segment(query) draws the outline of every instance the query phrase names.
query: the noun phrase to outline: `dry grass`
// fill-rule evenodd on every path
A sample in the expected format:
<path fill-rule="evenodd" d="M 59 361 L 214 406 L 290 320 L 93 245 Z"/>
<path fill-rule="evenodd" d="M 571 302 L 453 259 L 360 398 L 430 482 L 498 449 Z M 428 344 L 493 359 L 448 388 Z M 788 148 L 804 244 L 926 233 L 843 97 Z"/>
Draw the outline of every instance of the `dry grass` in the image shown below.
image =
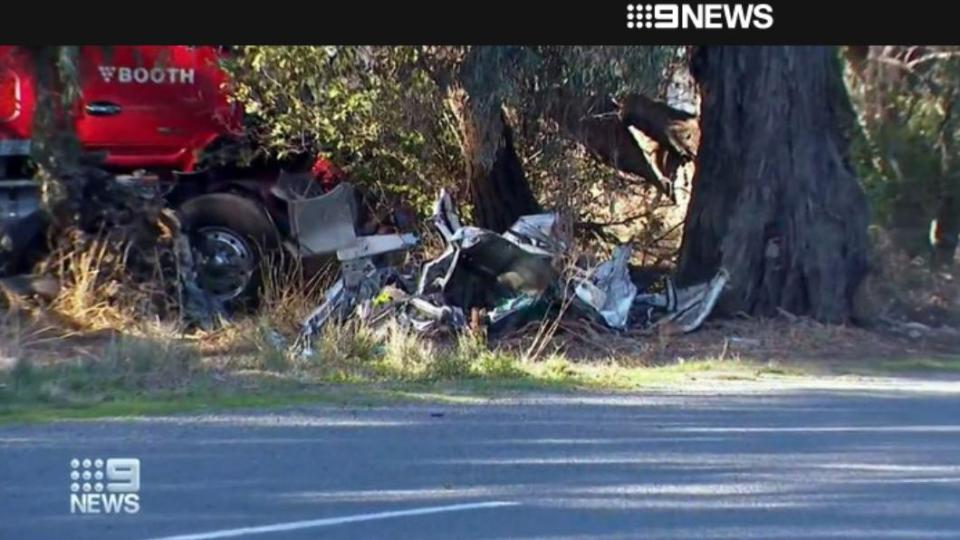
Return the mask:
<path fill-rule="evenodd" d="M 156 339 L 132 336 L 118 336 L 111 340 L 99 358 L 90 358 L 84 365 L 91 375 L 97 377 L 120 378 L 119 386 L 125 388 L 150 389 L 168 389 L 183 386 L 189 381 L 191 373 L 200 367 L 200 357 L 196 348 L 180 340 L 163 337 Z"/>
<path fill-rule="evenodd" d="M 51 328 L 34 323 L 22 313 L 16 312 L 0 312 L 0 372 L 11 369 L 17 361 L 24 359 L 31 355 L 34 350 L 57 339 L 49 336 Z"/>
<path fill-rule="evenodd" d="M 437 354 L 435 343 L 424 339 L 394 323 L 390 323 L 387 327 L 383 341 L 383 354 L 380 363 L 381 370 L 385 376 L 405 379 L 425 377 L 431 361 Z"/>
<path fill-rule="evenodd" d="M 929 344 L 858 328 L 822 325 L 806 319 L 744 320 L 712 321 L 695 334 L 679 336 L 668 332 L 630 331 L 616 334 L 587 321 L 562 320 L 555 310 L 542 321 L 535 322 L 515 337 L 501 341 L 491 350 L 483 333 L 476 330 L 443 342 L 429 339 L 394 325 L 376 330 L 356 321 L 329 324 L 315 340 L 313 357 L 305 359 L 290 355 L 286 346 L 297 333 L 302 318 L 322 301 L 323 291 L 333 277 L 332 266 L 320 272 L 308 272 L 296 261 L 280 257 L 264 264 L 262 300 L 256 313 L 224 322 L 217 331 L 198 331 L 186 336 L 178 324 L 161 322 L 156 313 L 144 307 L 149 300 L 141 288 L 127 288 L 123 250 L 101 238 L 78 239 L 79 250 L 58 253 L 49 263 L 63 281 L 59 295 L 52 301 L 51 310 L 71 321 L 78 334 L 104 329 L 123 332 L 126 336 L 100 346 L 104 369 L 112 366 L 124 372 L 147 361 L 136 359 L 153 353 L 160 362 L 148 370 L 159 378 L 179 378 L 185 370 L 165 371 L 156 367 L 166 362 L 181 365 L 179 349 L 185 347 L 205 357 L 214 368 L 280 373 L 294 377 L 307 376 L 325 381 L 428 381 L 472 378 L 523 377 L 532 373 L 562 376 L 568 365 L 609 364 L 627 368 L 681 363 L 707 358 L 764 362 L 810 358 L 891 358 L 908 350 L 921 350 Z M 873 293 L 887 303 L 876 314 L 890 313 L 898 304 L 951 309 L 960 302 L 960 288 L 951 273 L 937 272 L 885 254 L 887 277 Z M 40 331 L 19 327 L 19 319 L 0 318 L 0 358 L 20 358 L 36 344 Z M 561 315 L 570 302 L 564 301 Z"/>
<path fill-rule="evenodd" d="M 383 351 L 378 363 L 385 378 L 389 380 L 444 381 L 478 378 L 499 378 L 522 377 L 526 373 L 521 366 L 534 362 L 524 358 L 519 352 L 500 348 L 489 348 L 484 332 L 476 331 L 465 332 L 445 342 L 437 342 L 395 325 L 391 325 L 384 341 Z"/>
<path fill-rule="evenodd" d="M 26 349 L 26 339 L 21 323 L 19 319 L 10 314 L 2 314 L 0 317 L 0 371 L 5 371 L 13 368 L 17 361 L 24 356 Z"/>
<path fill-rule="evenodd" d="M 72 244 L 73 249 L 59 248 L 47 259 L 45 270 L 60 279 L 60 291 L 50 304 L 50 311 L 65 319 L 78 330 L 98 330 L 124 328 L 137 321 L 138 309 L 144 300 L 125 278 L 125 252 L 123 247 L 109 241 L 103 237 L 85 238 L 78 234 L 75 243 L 60 243 L 65 246 Z"/>
<path fill-rule="evenodd" d="M 20 357 L 6 378 L 11 383 L 9 391 L 0 393 L 0 403 L 13 404 L 14 408 L 27 403 L 41 403 L 67 407 L 91 405 L 110 401 L 121 396 L 152 395 L 161 392 L 171 396 L 186 391 L 194 382 L 194 375 L 200 367 L 200 359 L 196 349 L 178 340 L 164 339 L 157 340 L 128 336 L 115 336 L 94 355 L 83 358 L 64 359 L 56 363 L 38 363 L 28 357 Z"/>
<path fill-rule="evenodd" d="M 262 275 L 261 292 L 258 309 L 254 313 L 242 314 L 230 320 L 222 320 L 215 330 L 197 330 L 189 337 L 197 341 L 204 355 L 246 356 L 232 363 L 254 369 L 265 361 L 271 364 L 279 364 L 278 350 L 281 342 L 291 342 L 299 331 L 302 320 L 323 301 L 323 293 L 335 277 L 335 266 L 326 264 L 315 270 L 305 269 L 299 260 L 279 254 L 264 261 L 261 268 Z"/>
<path fill-rule="evenodd" d="M 458 380 L 485 377 L 500 378 L 523 373 L 517 366 L 521 361 L 517 354 L 504 350 L 489 350 L 484 334 L 477 332 L 467 332 L 446 340 L 439 341 L 416 333 L 393 322 L 377 329 L 355 321 L 326 325 L 314 342 L 314 353 L 311 357 L 299 360 L 297 367 L 300 371 L 320 376 L 324 380 L 340 382 L 370 381 L 379 382 L 417 382 Z"/>
<path fill-rule="evenodd" d="M 258 315 L 265 318 L 277 330 L 288 332 L 298 329 L 302 319 L 323 301 L 323 293 L 336 277 L 337 268 L 334 262 L 324 264 L 318 269 L 310 271 L 304 268 L 302 262 L 288 255 L 282 253 L 263 262 L 262 269 L 262 291 Z"/>
<path fill-rule="evenodd" d="M 858 308 L 864 318 L 887 318 L 916 321 L 932 326 L 949 325 L 960 326 L 960 268 L 955 264 L 951 267 L 935 269 L 924 258 L 912 258 L 896 248 L 894 243 L 885 231 L 876 227 L 871 230 L 873 241 L 875 267 L 866 284 L 858 301 Z"/>

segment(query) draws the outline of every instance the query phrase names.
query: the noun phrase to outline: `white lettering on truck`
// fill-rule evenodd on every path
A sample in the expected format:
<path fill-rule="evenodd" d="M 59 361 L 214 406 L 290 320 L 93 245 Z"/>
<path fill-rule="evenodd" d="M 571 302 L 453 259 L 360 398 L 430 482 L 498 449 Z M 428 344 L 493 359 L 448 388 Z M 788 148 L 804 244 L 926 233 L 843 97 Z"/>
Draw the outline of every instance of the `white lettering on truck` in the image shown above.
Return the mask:
<path fill-rule="evenodd" d="M 122 84 L 195 84 L 195 68 L 167 68 L 155 67 L 151 69 L 140 67 L 136 68 L 111 66 L 99 66 L 99 72 L 104 83 L 112 83 L 116 74 L 116 82 Z"/>

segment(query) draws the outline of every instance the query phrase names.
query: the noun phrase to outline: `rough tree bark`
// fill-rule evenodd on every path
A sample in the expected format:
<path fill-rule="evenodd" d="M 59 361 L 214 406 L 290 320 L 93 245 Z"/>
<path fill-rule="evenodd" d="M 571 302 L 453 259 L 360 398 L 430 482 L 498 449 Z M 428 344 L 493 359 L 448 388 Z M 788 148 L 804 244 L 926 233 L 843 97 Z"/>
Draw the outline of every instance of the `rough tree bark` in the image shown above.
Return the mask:
<path fill-rule="evenodd" d="M 852 111 L 834 47 L 702 47 L 694 57 L 691 67 L 703 94 L 701 121 L 702 139 L 680 257 L 679 278 L 686 283 L 706 279 L 721 267 L 731 272 L 731 282 L 719 305 L 721 312 L 772 315 L 780 309 L 829 322 L 842 322 L 850 319 L 854 296 L 868 269 L 868 210 L 865 197 L 847 157 Z"/>
<path fill-rule="evenodd" d="M 460 149 L 463 155 L 471 198 L 474 208 L 473 212 L 475 225 L 498 232 L 506 231 L 520 216 L 540 212 L 541 208 L 533 194 L 525 176 L 521 162 L 514 145 L 513 131 L 499 103 L 491 103 L 481 107 L 474 106 L 464 90 L 451 91 L 449 105 L 459 124 Z"/>
<path fill-rule="evenodd" d="M 540 212 L 541 208 L 530 188 L 514 144 L 513 130 L 501 111 L 499 125 L 496 130 L 501 135 L 496 144 L 492 163 L 467 161 L 467 172 L 474 208 L 474 215 L 479 225 L 499 233 L 505 231 L 521 216 Z"/>
<path fill-rule="evenodd" d="M 541 208 L 531 190 L 515 147 L 513 130 L 503 108 L 503 97 L 499 91 L 508 83 L 500 79 L 503 75 L 501 65 L 510 65 L 511 48 L 470 46 L 455 79 L 437 80 L 438 84 L 447 91 L 447 104 L 457 122 L 460 149 L 463 157 L 475 224 L 499 233 L 505 231 L 522 215 L 541 212 Z"/>

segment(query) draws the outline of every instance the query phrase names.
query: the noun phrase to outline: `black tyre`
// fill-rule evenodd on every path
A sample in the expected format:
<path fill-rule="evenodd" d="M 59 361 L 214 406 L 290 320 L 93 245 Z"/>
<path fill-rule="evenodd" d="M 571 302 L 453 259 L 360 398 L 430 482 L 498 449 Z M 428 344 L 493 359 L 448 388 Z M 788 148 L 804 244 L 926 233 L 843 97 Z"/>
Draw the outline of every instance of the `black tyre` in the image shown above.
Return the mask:
<path fill-rule="evenodd" d="M 198 286 L 206 292 L 231 308 L 250 307 L 256 303 L 261 282 L 261 261 L 280 246 L 278 232 L 263 207 L 251 199 L 231 193 L 213 193 L 190 199 L 180 207 L 184 228 L 189 234 L 196 265 Z"/>

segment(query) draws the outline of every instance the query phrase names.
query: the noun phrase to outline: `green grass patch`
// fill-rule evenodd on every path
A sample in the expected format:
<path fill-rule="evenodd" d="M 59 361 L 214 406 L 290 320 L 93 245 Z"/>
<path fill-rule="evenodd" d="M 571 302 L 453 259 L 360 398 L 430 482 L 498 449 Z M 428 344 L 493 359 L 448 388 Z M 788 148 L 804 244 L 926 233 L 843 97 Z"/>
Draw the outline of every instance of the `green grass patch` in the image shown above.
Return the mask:
<path fill-rule="evenodd" d="M 38 367 L 24 361 L 0 378 L 0 423 L 49 421 L 63 419 L 164 415 L 174 413 L 285 406 L 313 403 L 361 406 L 413 401 L 470 402 L 509 394 L 534 392 L 619 391 L 674 385 L 699 378 L 721 378 L 733 374 L 747 379 L 756 371 L 746 363 L 705 361 L 655 367 L 624 367 L 612 362 L 604 365 L 574 363 L 556 355 L 543 361 L 524 363 L 503 352 L 481 352 L 471 360 L 461 352 L 448 351 L 428 364 L 405 372 L 380 369 L 350 379 L 343 377 L 342 366 L 335 370 L 321 365 L 291 369 L 285 361 L 275 366 L 282 372 L 263 370 L 224 372 L 189 367 L 190 361 L 176 369 L 147 363 L 147 359 L 113 359 L 103 362 L 69 362 L 56 366 Z M 179 351 L 173 358 L 184 359 Z"/>
<path fill-rule="evenodd" d="M 351 388 L 313 388 L 308 391 L 290 388 L 274 393 L 260 393 L 240 392 L 228 394 L 195 395 L 185 396 L 161 395 L 119 395 L 109 400 L 95 403 L 66 405 L 47 403 L 23 403 L 0 407 L 0 423 L 25 423 L 44 422 L 69 419 L 90 419 L 112 417 L 156 416 L 192 412 L 214 412 L 235 409 L 258 409 L 306 404 L 363 405 L 371 406 L 392 403 L 409 398 L 401 392 L 384 389 L 355 387 Z"/>
<path fill-rule="evenodd" d="M 899 360 L 882 361 L 876 364 L 876 369 L 881 372 L 898 373 L 904 374 L 909 373 L 928 373 L 932 372 L 947 373 L 960 373 L 960 357 L 948 357 L 946 358 L 910 358 Z"/>
<path fill-rule="evenodd" d="M 465 402 L 516 393 L 543 392 L 559 393 L 586 390 L 614 391 L 673 384 L 714 373 L 751 373 L 745 364 L 714 362 L 696 362 L 660 367 L 622 367 L 613 362 L 602 365 L 573 363 L 559 355 L 535 362 L 524 362 L 507 352 L 485 350 L 475 338 L 464 338 L 446 350 L 415 347 L 415 343 L 393 343 L 374 354 L 364 347 L 363 357 L 296 360 L 276 360 L 276 351 L 267 352 L 275 358 L 269 362 L 231 359 L 226 369 L 205 369 L 196 353 L 178 347 L 127 343 L 112 344 L 99 359 L 66 361 L 50 366 L 38 366 L 22 361 L 0 377 L 0 423 L 29 422 L 123 416 L 139 416 L 318 403 L 364 406 L 409 401 L 438 401 Z"/>
<path fill-rule="evenodd" d="M 659 388 L 681 388 L 686 384 L 785 378 L 815 374 L 837 374 L 826 363 L 794 364 L 755 363 L 734 358 L 682 361 L 660 366 L 632 366 L 626 361 L 578 363 L 557 354 L 533 361 L 510 351 L 488 349 L 483 336 L 468 334 L 442 345 L 392 327 L 378 333 L 364 327 L 330 328 L 314 344 L 312 357 L 296 357 L 276 345 L 268 332 L 252 332 L 253 352 L 212 364 L 186 342 L 168 338 L 120 337 L 109 343 L 96 357 L 68 360 L 41 366 L 22 360 L 0 375 L 0 423 L 49 421 L 58 419 L 153 415 L 318 403 L 364 406 L 407 401 L 438 401 L 467 402 L 516 393 L 594 391 L 624 391 Z M 861 363 L 854 369 L 862 374 L 885 372 L 960 372 L 960 358 Z"/>

